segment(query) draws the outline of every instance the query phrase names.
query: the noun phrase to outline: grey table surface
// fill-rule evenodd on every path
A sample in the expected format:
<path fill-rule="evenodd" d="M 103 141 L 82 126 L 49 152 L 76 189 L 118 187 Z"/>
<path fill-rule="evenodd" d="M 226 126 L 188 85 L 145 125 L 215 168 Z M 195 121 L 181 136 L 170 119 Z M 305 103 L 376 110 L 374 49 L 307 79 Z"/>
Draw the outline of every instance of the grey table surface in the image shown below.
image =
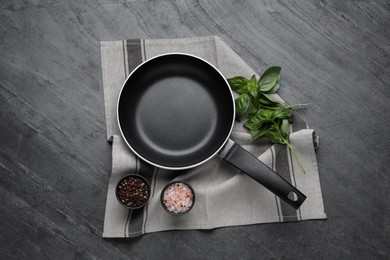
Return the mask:
<path fill-rule="evenodd" d="M 390 162 L 390 85 L 390 3 L 386 1 L 264 1 L 198 0 L 156 1 L 91 0 L 86 1 L 39 0 L 2 0 L 0 6 L 0 259 L 163 259 L 172 258 L 185 259 L 390 259 L 390 253 Z M 99 46 L 100 41 L 139 38 L 174 38 L 219 35 L 259 73 L 272 64 L 282 66 L 283 84 L 279 93 L 289 103 L 310 103 L 309 108 L 298 110 L 300 114 L 322 139 L 317 155 L 327 220 L 231 227 L 205 231 L 171 231 L 148 234 L 136 239 L 102 239 L 102 233 L 107 186 L 111 168 L 111 146 L 106 140 Z"/>

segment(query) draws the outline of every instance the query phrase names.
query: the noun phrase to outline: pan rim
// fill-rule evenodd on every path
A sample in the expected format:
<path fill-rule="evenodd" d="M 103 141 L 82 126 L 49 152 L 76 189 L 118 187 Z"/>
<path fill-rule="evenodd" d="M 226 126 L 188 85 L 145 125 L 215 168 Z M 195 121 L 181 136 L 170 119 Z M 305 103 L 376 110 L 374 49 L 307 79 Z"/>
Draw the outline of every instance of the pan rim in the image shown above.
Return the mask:
<path fill-rule="evenodd" d="M 221 72 L 212 64 L 206 60 L 198 56 L 192 54 L 181 52 L 169 52 L 154 56 L 146 60 L 139 64 L 136 68 L 131 71 L 122 85 L 117 100 L 116 109 L 116 113 L 117 121 L 121 136 L 129 148 L 137 157 L 150 164 L 156 167 L 168 170 L 183 170 L 193 168 L 201 165 L 212 159 L 213 157 L 217 155 L 219 151 L 223 148 L 228 141 L 230 137 L 234 125 L 236 109 L 235 104 L 235 99 L 233 93 L 227 80 Z M 149 160 L 136 151 L 130 144 L 123 133 L 119 117 L 119 104 L 122 93 L 130 77 L 140 68 L 145 64 L 155 59 L 166 56 L 170 56 L 172 55 L 179 55 L 188 56 L 200 60 L 205 63 L 217 72 L 221 77 L 224 81 L 232 99 L 233 113 L 232 111 L 231 125 L 228 133 L 225 139 L 222 143 L 220 147 L 213 152 L 210 156 L 203 160 L 199 162 L 192 164 L 184 166 L 177 166 L 179 167 L 162 165 Z"/>

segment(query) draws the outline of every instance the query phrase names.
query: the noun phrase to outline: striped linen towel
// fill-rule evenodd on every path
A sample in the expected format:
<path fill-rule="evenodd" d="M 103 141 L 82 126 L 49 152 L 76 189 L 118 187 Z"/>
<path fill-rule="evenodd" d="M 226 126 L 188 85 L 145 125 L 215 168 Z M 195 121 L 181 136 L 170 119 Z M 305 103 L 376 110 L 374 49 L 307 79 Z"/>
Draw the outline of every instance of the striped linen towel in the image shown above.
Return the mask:
<path fill-rule="evenodd" d="M 168 230 L 191 229 L 210 229 L 222 227 L 277 222 L 296 221 L 312 219 L 326 219 L 325 215 L 315 152 L 318 140 L 313 129 L 309 128 L 298 116 L 294 115 L 294 122 L 291 127 L 290 141 L 305 168 L 306 174 L 302 173 L 297 163 L 286 146 L 271 143 L 267 140 L 252 141 L 249 133 L 237 121 L 234 126 L 231 138 L 258 158 L 305 194 L 307 198 L 299 210 L 295 210 L 260 184 L 216 156 L 201 166 L 185 171 L 170 171 L 154 167 L 137 158 L 128 148 L 121 137 L 116 119 L 116 104 L 120 89 L 128 75 L 137 65 L 150 58 L 163 53 L 176 52 L 188 53 L 201 57 L 216 66 L 227 78 L 239 75 L 250 76 L 256 73 L 229 47 L 217 36 L 176 39 L 163 39 L 108 41 L 101 42 L 101 60 L 108 141 L 112 142 L 112 171 L 108 186 L 103 236 L 107 238 L 135 237 L 148 233 Z M 120 178 L 131 173 L 138 173 L 148 179 L 152 188 L 151 199 L 145 208 L 134 210 L 124 209 L 115 198 L 115 187 Z M 188 183 L 194 188 L 196 195 L 196 202 L 190 213 L 179 217 L 170 216 L 162 207 L 159 198 L 162 189 L 169 181 L 180 180 Z"/>

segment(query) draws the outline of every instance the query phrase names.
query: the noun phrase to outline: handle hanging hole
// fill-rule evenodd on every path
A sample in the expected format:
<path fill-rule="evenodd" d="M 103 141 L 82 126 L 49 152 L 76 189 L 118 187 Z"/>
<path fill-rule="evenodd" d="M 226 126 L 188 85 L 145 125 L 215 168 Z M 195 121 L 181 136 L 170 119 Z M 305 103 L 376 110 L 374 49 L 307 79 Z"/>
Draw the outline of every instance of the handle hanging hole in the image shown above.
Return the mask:
<path fill-rule="evenodd" d="M 290 201 L 296 202 L 298 200 L 298 196 L 297 195 L 294 191 L 290 191 L 288 195 L 287 196 Z"/>

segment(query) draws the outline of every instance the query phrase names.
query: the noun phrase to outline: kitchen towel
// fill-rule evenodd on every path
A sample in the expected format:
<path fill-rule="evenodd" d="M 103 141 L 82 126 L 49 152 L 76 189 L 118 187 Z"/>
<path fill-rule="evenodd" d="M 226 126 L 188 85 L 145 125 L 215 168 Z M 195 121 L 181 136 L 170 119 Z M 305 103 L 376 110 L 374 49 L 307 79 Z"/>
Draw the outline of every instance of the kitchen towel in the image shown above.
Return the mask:
<path fill-rule="evenodd" d="M 103 235 L 107 238 L 135 237 L 148 233 L 167 230 L 204 229 L 232 226 L 326 218 L 324 210 L 315 150 L 318 145 L 318 138 L 300 117 L 294 114 L 294 121 L 290 128 L 290 141 L 305 169 L 304 175 L 288 148 L 283 145 L 270 143 L 267 139 L 252 141 L 249 133 L 242 127 L 242 123 L 235 122 L 231 138 L 250 152 L 305 194 L 307 198 L 299 209 L 295 210 L 260 184 L 216 156 L 206 163 L 193 169 L 182 171 L 170 171 L 154 167 L 144 162 L 134 155 L 126 145 L 120 134 L 116 117 L 116 106 L 119 92 L 125 80 L 131 71 L 144 61 L 159 54 L 174 52 L 188 53 L 201 57 L 216 66 L 226 78 L 241 75 L 249 77 L 256 73 L 221 39 L 215 36 L 179 39 L 143 39 L 101 42 L 101 60 L 107 132 L 107 140 L 112 142 L 112 171 L 108 186 Z M 141 174 L 151 182 L 151 199 L 145 208 L 134 210 L 127 210 L 119 204 L 115 195 L 115 187 L 120 178 L 131 173 Z M 193 208 L 188 214 L 178 217 L 169 215 L 162 207 L 159 200 L 162 188 L 172 180 L 181 180 L 187 182 L 195 189 L 196 201 Z"/>

